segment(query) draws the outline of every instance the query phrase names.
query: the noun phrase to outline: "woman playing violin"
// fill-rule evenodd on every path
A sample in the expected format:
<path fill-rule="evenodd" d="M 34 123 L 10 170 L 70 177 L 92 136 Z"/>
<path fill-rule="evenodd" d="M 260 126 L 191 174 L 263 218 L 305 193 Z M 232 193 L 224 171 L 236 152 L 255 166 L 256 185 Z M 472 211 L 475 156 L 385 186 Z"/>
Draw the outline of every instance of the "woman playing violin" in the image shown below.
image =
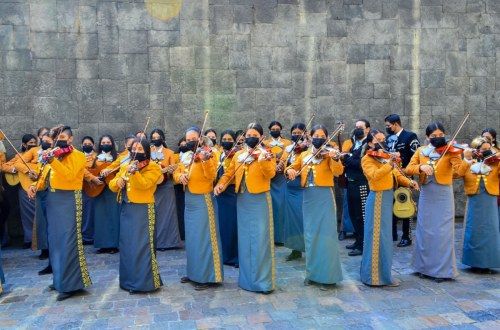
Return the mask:
<path fill-rule="evenodd" d="M 285 173 L 291 180 L 295 180 L 298 170 L 304 166 L 304 170 L 300 174 L 301 187 L 305 187 L 303 194 L 303 216 L 306 259 L 306 278 L 304 282 L 306 286 L 316 283 L 321 284 L 321 290 L 328 290 L 343 279 L 338 246 L 335 198 L 333 190 L 334 176 L 342 173 L 343 169 L 342 165 L 337 158 L 339 152 L 328 146 L 319 157 L 314 157 L 313 153 L 324 147 L 328 134 L 327 129 L 322 125 L 315 125 L 311 131 L 313 149 L 305 152 L 295 159 L 294 163 L 286 168 Z"/>
<path fill-rule="evenodd" d="M 82 190 L 83 201 L 82 220 L 82 239 L 84 245 L 88 245 L 93 244 L 94 240 L 95 209 L 95 199 L 89 196 L 85 190 Z M 94 152 L 95 144 L 94 139 L 89 136 L 85 136 L 82 140 L 81 149 L 87 159 L 86 168 L 84 178 L 84 187 L 87 183 L 90 186 L 101 186 L 103 183 L 98 178 L 91 174 L 88 170 L 94 166 L 94 161 L 97 155 L 95 151 Z"/>
<path fill-rule="evenodd" d="M 159 129 L 154 129 L 151 133 L 151 160 L 156 163 L 162 168 L 163 180 L 157 187 L 155 194 L 156 217 L 157 229 L 157 249 L 161 251 L 165 251 L 172 248 L 178 248 L 182 246 L 179 232 L 178 221 L 176 212 L 175 195 L 172 177 L 175 167 L 175 161 L 174 152 L 168 148 L 165 139 L 165 135 L 163 131 Z"/>
<path fill-rule="evenodd" d="M 126 162 L 120 166 L 120 170 L 114 179 L 110 181 L 109 187 L 111 191 L 118 193 L 118 201 L 121 205 L 120 216 L 120 228 L 119 237 L 120 257 L 119 282 L 122 289 L 132 292 L 138 291 L 143 292 L 157 290 L 162 284 L 156 260 L 156 234 L 154 193 L 157 187 L 156 183 L 161 173 L 160 167 L 151 161 L 150 142 L 144 138 L 136 138 L 132 144 L 132 151 L 133 157 L 132 162 Z"/>
<path fill-rule="evenodd" d="M 246 148 L 236 153 L 227 169 L 215 188 L 215 196 L 220 195 L 226 188 L 233 189 L 231 182 L 235 178 L 234 191 L 238 194 L 237 202 L 239 262 L 240 267 L 239 278 L 239 286 L 245 290 L 266 293 L 273 291 L 275 287 L 274 242 L 273 223 L 272 219 L 273 211 L 270 190 L 271 180 L 276 174 L 276 161 L 269 158 L 268 152 L 258 147 L 263 139 L 263 129 L 261 125 L 256 123 L 250 123 L 247 128 L 245 138 Z"/>
<path fill-rule="evenodd" d="M 362 282 L 368 285 L 381 286 L 398 286 L 399 284 L 392 279 L 391 273 L 393 254 L 392 223 L 394 190 L 398 184 L 419 189 L 417 183 L 404 176 L 395 168 L 397 159 L 387 153 L 380 153 L 381 157 L 377 156 L 376 152 L 387 147 L 385 136 L 380 130 L 373 129 L 367 136 L 367 145 L 370 150 L 374 151 L 373 156 L 368 153 L 362 158 L 362 168 L 370 187 L 370 192 L 367 199 L 365 209 L 364 240 L 360 277 Z M 394 188 L 394 181 L 397 182 Z"/>
<path fill-rule="evenodd" d="M 492 148 L 495 152 L 499 152 L 500 150 L 500 145 L 496 139 L 497 135 L 496 131 L 492 128 L 488 128 L 484 130 L 483 131 L 481 135 L 484 138 L 488 139 L 490 143 Z"/>
<path fill-rule="evenodd" d="M 458 275 L 455 259 L 454 242 L 454 203 L 452 183 L 453 172 L 459 172 L 469 165 L 457 154 L 447 153 L 443 155 L 437 151 L 446 144 L 445 131 L 441 123 L 436 122 L 430 124 L 426 129 L 426 138 L 429 142 L 428 146 L 418 148 L 406 169 L 407 176 L 420 175 L 421 191 L 419 202 L 419 207 L 415 247 L 411 267 L 415 271 L 420 273 L 421 278 L 425 275 L 435 278 L 436 282 L 440 282 L 445 278 L 452 278 Z M 463 152 L 466 158 L 471 158 L 472 150 L 468 149 Z"/>
<path fill-rule="evenodd" d="M 224 264 L 234 265 L 237 269 L 239 267 L 238 252 L 237 211 L 237 194 L 234 188 L 234 178 L 226 190 L 216 197 L 218 206 L 220 230 Z M 221 143 L 222 151 L 216 156 L 218 161 L 218 170 L 216 174 L 215 183 L 223 176 L 230 165 L 236 152 L 235 133 L 231 130 L 227 130 L 221 133 Z M 244 141 L 244 137 L 240 137 L 240 141 Z"/>
<path fill-rule="evenodd" d="M 284 244 L 284 246 L 292 250 L 291 254 L 286 257 L 286 261 L 290 261 L 302 258 L 302 252 L 305 252 L 303 216 L 302 204 L 303 200 L 303 188 L 299 179 L 295 179 L 287 183 L 285 193 L 286 197 L 285 202 Z M 284 168 L 289 166 L 294 163 L 297 158 L 310 147 L 310 143 L 305 141 L 305 136 L 304 131 L 306 127 L 303 123 L 295 123 L 291 129 L 291 137 L 293 144 L 286 146 L 277 169 L 278 172 L 283 172 Z"/>
<path fill-rule="evenodd" d="M 186 132 L 186 141 L 189 152 L 183 153 L 178 167 L 174 173 L 174 180 L 185 185 L 185 211 L 184 215 L 185 225 L 187 269 L 187 275 L 181 279 L 181 283 L 196 282 L 195 290 L 205 290 L 210 288 L 210 283 L 222 283 L 224 276 L 223 272 L 222 251 L 219 232 L 218 211 L 216 200 L 212 195 L 214 178 L 216 173 L 217 160 L 211 156 L 211 149 L 206 146 L 200 147 L 200 129 L 191 126 Z"/>
<path fill-rule="evenodd" d="M 285 193 L 287 182 L 286 178 L 282 175 L 276 175 L 271 181 L 271 192 L 273 207 L 274 235 L 274 241 L 278 246 L 283 246 L 285 240 L 284 236 L 285 214 Z M 289 145 L 291 145 L 291 141 L 284 139 L 281 137 L 283 130 L 281 123 L 277 121 L 273 121 L 269 126 L 269 132 L 272 138 L 264 141 L 264 144 L 270 146 L 272 151 L 276 156 L 276 162 L 279 162 L 285 148 Z M 282 174 L 283 168 L 277 173 Z"/>
<path fill-rule="evenodd" d="M 235 141 L 237 141 L 235 148 L 236 148 L 236 151 L 239 151 L 243 149 L 245 138 L 244 131 L 242 130 L 237 130 L 235 134 Z"/>
<path fill-rule="evenodd" d="M 489 140 L 482 137 L 474 139 L 471 146 L 476 152 L 475 159 L 466 156 L 467 166 L 460 168 L 460 171 L 456 173 L 455 177 L 463 177 L 465 190 L 467 197 L 467 201 L 465 213 L 464 233 L 463 237 L 461 259 L 462 263 L 471 267 L 474 272 L 491 274 L 489 268 L 500 268 L 500 242 L 497 199 L 499 192 L 499 161 L 489 161 L 484 159 L 492 154 L 492 146 Z"/>
<path fill-rule="evenodd" d="M 213 152 L 217 152 L 222 150 L 221 146 L 217 145 L 217 135 L 216 131 L 212 129 L 207 129 L 209 130 L 206 130 L 204 135 L 209 138 L 212 141 L 213 145 Z"/>

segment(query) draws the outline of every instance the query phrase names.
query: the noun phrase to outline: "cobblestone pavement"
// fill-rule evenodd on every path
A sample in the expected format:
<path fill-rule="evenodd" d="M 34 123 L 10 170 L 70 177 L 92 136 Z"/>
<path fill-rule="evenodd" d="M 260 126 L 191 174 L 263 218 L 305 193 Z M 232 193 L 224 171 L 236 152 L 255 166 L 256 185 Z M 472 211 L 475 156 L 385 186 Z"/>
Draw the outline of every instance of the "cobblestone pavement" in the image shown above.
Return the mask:
<path fill-rule="evenodd" d="M 37 271 L 45 267 L 48 262 L 38 260 L 38 253 L 10 247 L 2 250 L 3 264 L 7 282 L 0 297 L 0 328 L 31 329 L 104 329 L 108 328 L 163 329 L 206 329 L 210 328 L 241 329 L 414 329 L 429 328 L 452 329 L 500 329 L 500 277 L 497 271 L 491 275 L 475 275 L 458 262 L 460 275 L 457 279 L 438 284 L 429 279 L 421 279 L 408 268 L 413 248 L 394 248 L 393 276 L 400 281 L 400 286 L 393 288 L 379 288 L 364 286 L 359 279 L 360 257 L 348 257 L 345 245 L 350 244 L 352 240 L 341 241 L 342 265 L 345 279 L 331 291 L 320 291 L 318 287 L 303 287 L 305 260 L 285 262 L 285 257 L 291 251 L 282 247 L 276 248 L 276 289 L 273 294 L 265 295 L 244 291 L 237 286 L 238 269 L 225 266 L 225 283 L 208 291 L 196 292 L 192 284 L 181 284 L 179 280 L 185 273 L 185 249 L 157 252 L 158 263 L 164 286 L 156 292 L 147 294 L 130 294 L 118 288 L 118 255 L 97 255 L 92 247 L 84 248 L 93 285 L 75 297 L 62 302 L 55 301 L 56 292 L 46 290 L 51 282 L 51 276 L 38 276 Z M 459 261 L 462 224 L 457 224 L 455 233 L 456 253 Z"/>

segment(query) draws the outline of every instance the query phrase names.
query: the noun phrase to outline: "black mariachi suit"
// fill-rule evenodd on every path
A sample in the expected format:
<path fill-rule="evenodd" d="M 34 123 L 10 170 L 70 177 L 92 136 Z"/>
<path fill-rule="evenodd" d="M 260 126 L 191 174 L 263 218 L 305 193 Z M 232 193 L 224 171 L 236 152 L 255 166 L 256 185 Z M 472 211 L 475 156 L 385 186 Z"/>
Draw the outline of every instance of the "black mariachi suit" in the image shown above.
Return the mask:
<path fill-rule="evenodd" d="M 417 150 L 420 146 L 420 144 L 417 136 L 415 133 L 407 131 L 403 129 L 399 136 L 395 135 L 391 136 L 387 139 L 388 143 L 390 149 L 400 153 L 400 156 L 402 160 L 401 164 L 402 168 L 406 168 L 410 161 L 413 155 Z M 401 219 L 403 222 L 403 233 L 402 240 L 412 240 L 411 229 L 412 221 L 407 218 L 405 219 Z M 397 223 L 398 219 L 393 213 L 393 239 L 397 241 Z M 392 137 L 396 137 L 397 141 L 394 146 L 390 141 Z"/>
<path fill-rule="evenodd" d="M 347 182 L 347 196 L 349 213 L 356 235 L 355 249 L 363 251 L 364 233 L 365 206 L 369 191 L 369 187 L 368 182 L 363 172 L 361 165 L 362 151 L 366 149 L 367 143 L 366 138 L 359 147 L 355 150 L 355 140 L 353 141 L 353 145 L 349 152 L 353 155 L 344 159 L 345 171 Z"/>

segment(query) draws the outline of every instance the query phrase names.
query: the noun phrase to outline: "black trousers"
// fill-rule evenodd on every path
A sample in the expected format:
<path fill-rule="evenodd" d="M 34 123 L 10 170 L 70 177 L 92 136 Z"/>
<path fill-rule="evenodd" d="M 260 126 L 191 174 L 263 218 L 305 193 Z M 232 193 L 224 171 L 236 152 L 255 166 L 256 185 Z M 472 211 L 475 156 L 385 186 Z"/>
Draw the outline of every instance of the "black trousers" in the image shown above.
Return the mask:
<path fill-rule="evenodd" d="M 347 181 L 347 195 L 349 214 L 356 233 L 355 249 L 363 251 L 364 235 L 364 228 L 365 210 L 366 200 L 368 196 L 370 190 L 369 189 L 368 181 Z"/>
<path fill-rule="evenodd" d="M 402 220 L 403 223 L 402 228 L 403 233 L 402 235 L 402 239 L 405 240 L 411 240 L 412 238 L 412 234 L 411 229 L 413 222 L 413 218 L 408 218 L 402 219 L 397 217 L 393 214 L 392 224 L 393 240 L 397 240 L 398 235 L 397 230 L 397 224 L 398 220 Z"/>

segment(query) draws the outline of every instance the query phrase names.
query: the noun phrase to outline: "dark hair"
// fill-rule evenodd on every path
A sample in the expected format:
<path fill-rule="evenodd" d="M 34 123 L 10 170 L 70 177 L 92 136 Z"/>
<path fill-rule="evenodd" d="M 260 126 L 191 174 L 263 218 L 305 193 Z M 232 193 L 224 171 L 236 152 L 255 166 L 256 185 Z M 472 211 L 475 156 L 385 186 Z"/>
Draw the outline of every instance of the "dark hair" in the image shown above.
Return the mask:
<path fill-rule="evenodd" d="M 50 138 L 50 131 L 45 132 L 42 136 L 42 140 L 43 138 L 44 137 L 46 136 Z"/>
<path fill-rule="evenodd" d="M 328 136 L 328 132 L 326 127 L 320 124 L 314 126 L 313 127 L 310 134 L 312 138 L 316 131 L 320 129 L 324 131 L 326 136 Z"/>
<path fill-rule="evenodd" d="M 92 137 L 88 136 L 85 136 L 82 140 L 81 144 L 82 143 L 83 144 L 85 140 L 89 140 L 93 143 L 91 144 L 95 144 L 95 143 Z"/>
<path fill-rule="evenodd" d="M 298 128 L 299 129 L 303 131 L 305 130 L 306 126 L 302 123 L 296 123 L 292 125 L 290 132 L 292 133 L 294 129 Z"/>
<path fill-rule="evenodd" d="M 148 159 L 148 161 L 151 157 L 151 151 L 150 142 L 145 138 L 137 138 L 133 140 L 132 146 L 137 142 L 139 142 L 142 146 L 145 152 L 146 159 Z"/>
<path fill-rule="evenodd" d="M 217 134 L 215 130 L 213 129 L 207 129 L 204 134 L 206 136 L 208 133 L 213 132 L 215 135 L 217 139 Z"/>
<path fill-rule="evenodd" d="M 281 130 L 283 128 L 281 123 L 277 121 L 272 121 L 274 122 L 271 122 L 268 128 L 271 129 L 273 125 L 274 126 L 276 125 L 280 127 Z"/>
<path fill-rule="evenodd" d="M 65 126 L 61 124 L 51 129 L 50 134 L 52 139 L 55 140 L 59 135 L 60 134 L 64 132 L 69 136 L 67 137 L 72 137 L 73 135 L 71 128 L 69 126 Z"/>
<path fill-rule="evenodd" d="M 250 123 L 247 127 L 247 133 L 249 129 L 254 129 L 262 136 L 263 134 L 263 129 L 261 125 L 257 123 Z"/>
<path fill-rule="evenodd" d="M 38 138 L 31 134 L 27 134 L 22 137 L 22 142 L 23 144 L 27 144 L 30 140 L 35 139 L 35 144 Z M 26 151 L 27 150 L 22 144 L 21 148 L 22 152 Z"/>
<path fill-rule="evenodd" d="M 236 137 L 238 137 L 238 136 L 243 134 L 244 130 L 237 130 L 235 133 Z"/>
<path fill-rule="evenodd" d="M 221 143 L 222 141 L 222 137 L 223 139 L 224 135 L 229 134 L 233 139 L 234 140 L 236 141 L 236 135 L 234 131 L 230 130 L 226 130 L 222 132 L 220 138 Z"/>
<path fill-rule="evenodd" d="M 483 130 L 481 134 L 481 136 L 486 132 L 491 134 L 491 135 L 495 140 L 496 141 L 492 141 L 492 145 L 496 146 L 494 147 L 499 147 L 499 142 L 497 140 L 497 135 L 495 130 L 491 128 L 486 128 L 488 129 Z"/>
<path fill-rule="evenodd" d="M 184 137 L 180 139 L 178 143 L 178 146 L 180 146 L 182 142 L 186 142 L 186 138 Z"/>
<path fill-rule="evenodd" d="M 364 119 L 358 119 L 357 122 L 362 121 L 360 122 L 364 122 L 366 127 L 364 128 L 370 128 L 370 122 L 368 120 Z"/>
<path fill-rule="evenodd" d="M 373 129 L 368 133 L 367 138 L 367 143 L 377 143 L 373 141 L 375 141 L 375 138 L 372 136 L 381 133 L 383 133 L 385 135 L 381 130 L 375 129 Z"/>
<path fill-rule="evenodd" d="M 426 136 L 430 136 L 432 133 L 438 129 L 445 133 L 445 130 L 442 124 L 438 122 L 434 122 L 430 124 L 429 124 L 427 128 L 426 129 Z"/>
<path fill-rule="evenodd" d="M 50 131 L 50 129 L 46 127 L 40 127 L 42 128 L 38 129 L 37 134 L 37 136 L 40 136 L 41 132 L 45 130 L 48 131 Z"/>
<path fill-rule="evenodd" d="M 136 139 L 136 136 L 132 134 L 129 134 L 125 139 L 125 145 L 130 141 L 128 140 L 135 139 Z"/>
<path fill-rule="evenodd" d="M 102 152 L 101 147 L 102 140 L 105 138 L 109 138 L 111 142 L 112 146 L 111 156 L 113 157 L 113 160 L 116 160 L 117 156 L 117 154 L 115 142 L 112 136 L 107 134 L 104 135 L 99 138 L 99 143 L 97 147 L 97 152 L 98 156 Z"/>
<path fill-rule="evenodd" d="M 393 124 L 397 123 L 400 127 L 401 125 L 401 120 L 399 116 L 400 115 L 395 114 L 391 114 L 385 118 L 385 122 L 390 122 L 388 123 Z"/>
<path fill-rule="evenodd" d="M 153 138 L 153 134 L 155 133 L 159 134 L 162 141 L 162 146 L 166 148 L 167 148 L 167 146 L 164 133 L 161 129 L 154 129 L 150 134 L 150 139 L 152 142 Z"/>

